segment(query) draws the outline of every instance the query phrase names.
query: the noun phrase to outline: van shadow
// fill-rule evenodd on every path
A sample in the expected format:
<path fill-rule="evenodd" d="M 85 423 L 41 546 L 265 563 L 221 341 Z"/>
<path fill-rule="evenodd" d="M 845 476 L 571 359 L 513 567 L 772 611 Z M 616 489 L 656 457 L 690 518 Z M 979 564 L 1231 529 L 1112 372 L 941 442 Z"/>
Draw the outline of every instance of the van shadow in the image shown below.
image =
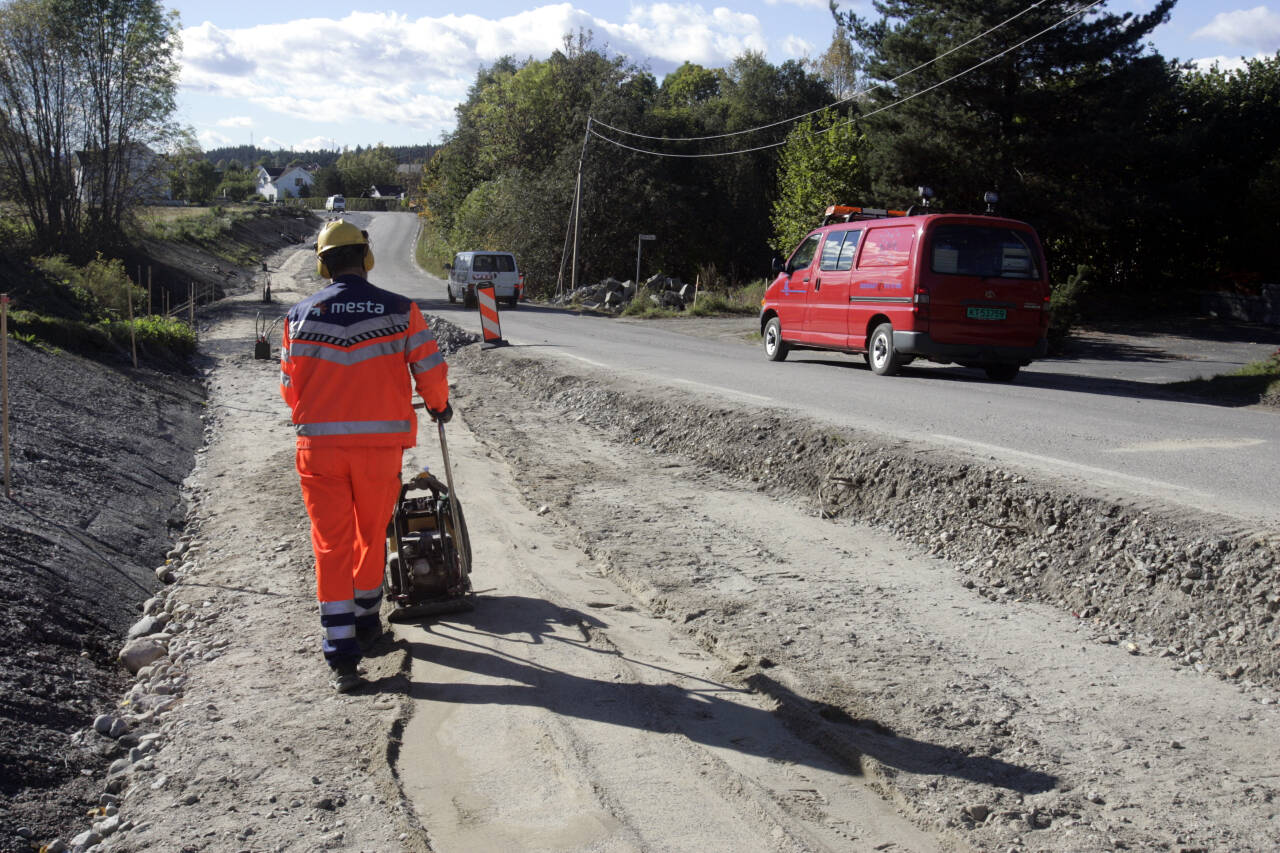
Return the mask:
<path fill-rule="evenodd" d="M 1138 400 L 1191 402 L 1226 407 L 1242 407 L 1256 404 L 1258 395 L 1250 395 L 1246 387 L 1239 393 L 1199 394 L 1170 385 L 1046 370 L 1045 366 L 1058 361 L 1067 362 L 1071 359 L 1047 359 L 1036 362 L 1037 369 L 1021 371 L 1012 383 L 991 381 L 980 368 L 968 368 L 957 365 L 930 365 L 926 367 L 904 366 L 896 378 L 972 383 L 1002 387 L 1020 387 L 1049 389 L 1077 393 L 1121 397 Z M 870 373 L 869 367 L 856 355 L 857 360 L 836 360 L 829 357 L 807 358 L 801 357 L 790 360 L 797 364 L 818 365 Z M 1173 358 L 1141 358 L 1136 351 L 1130 361 L 1167 361 Z"/>
<path fill-rule="evenodd" d="M 407 681 L 401 676 L 383 679 L 372 686 L 379 691 L 403 692 L 415 699 L 471 705 L 503 704 L 544 708 L 559 715 L 611 725 L 682 736 L 706 746 L 853 775 L 863 775 L 862 754 L 901 771 L 924 775 L 945 775 L 1028 794 L 1051 790 L 1057 777 L 991 757 L 970 755 L 960 750 L 897 736 L 874 724 L 842 725 L 841 712 L 815 703 L 772 682 L 754 681 L 751 686 L 779 700 L 780 708 L 771 712 L 734 700 L 753 691 L 624 657 L 612 648 L 590 645 L 589 629 L 608 628 L 601 620 L 541 599 L 518 596 L 483 597 L 475 611 L 449 620 L 448 645 L 401 640 L 414 659 L 459 672 L 461 680 L 427 683 Z M 638 683 L 590 678 L 529 662 L 493 646 L 495 642 L 525 645 L 566 642 L 582 654 L 609 656 L 657 675 L 662 683 Z M 565 625 L 582 630 L 582 639 L 565 636 Z M 789 728 L 796 738 L 778 737 L 780 725 Z M 467 676 L 480 676 L 492 683 L 472 683 Z M 835 713 L 837 724 L 827 724 Z"/>

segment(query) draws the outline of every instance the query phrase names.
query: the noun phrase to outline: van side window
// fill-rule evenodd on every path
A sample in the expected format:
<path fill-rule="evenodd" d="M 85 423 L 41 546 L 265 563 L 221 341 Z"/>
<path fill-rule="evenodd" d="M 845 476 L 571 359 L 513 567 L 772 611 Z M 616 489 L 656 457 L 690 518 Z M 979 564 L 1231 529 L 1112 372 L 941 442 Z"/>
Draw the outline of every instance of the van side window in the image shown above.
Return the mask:
<path fill-rule="evenodd" d="M 861 231 L 850 231 L 846 233 L 835 269 L 841 271 L 852 269 Z"/>
<path fill-rule="evenodd" d="M 904 266 L 908 263 L 916 235 L 916 226 L 896 226 L 869 230 L 862 252 L 858 268 Z"/>
<path fill-rule="evenodd" d="M 841 252 L 841 247 L 844 240 L 850 232 L 844 231 L 832 231 L 827 233 L 825 242 L 823 246 L 819 266 L 820 270 L 829 271 L 838 269 L 838 263 Z"/>
<path fill-rule="evenodd" d="M 470 269 L 470 259 L 464 255 L 459 255 L 455 260 L 454 269 L 465 272 Z"/>
<path fill-rule="evenodd" d="M 818 234 L 812 234 L 796 249 L 788 263 L 788 269 L 793 272 L 808 267 L 812 262 L 822 235 Z"/>

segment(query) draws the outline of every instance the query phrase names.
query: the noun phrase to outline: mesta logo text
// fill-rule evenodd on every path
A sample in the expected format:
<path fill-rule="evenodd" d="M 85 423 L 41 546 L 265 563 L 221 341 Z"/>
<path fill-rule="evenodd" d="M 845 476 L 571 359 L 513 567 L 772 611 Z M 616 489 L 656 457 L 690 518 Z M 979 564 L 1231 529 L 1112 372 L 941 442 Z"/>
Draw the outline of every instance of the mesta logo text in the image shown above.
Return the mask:
<path fill-rule="evenodd" d="M 311 308 L 310 314 L 315 317 L 320 317 L 329 314 L 335 315 L 342 314 L 375 314 L 380 315 L 385 313 L 385 307 L 381 302 L 367 301 L 360 302 L 354 301 L 346 302 L 324 302 L 318 303 Z"/>

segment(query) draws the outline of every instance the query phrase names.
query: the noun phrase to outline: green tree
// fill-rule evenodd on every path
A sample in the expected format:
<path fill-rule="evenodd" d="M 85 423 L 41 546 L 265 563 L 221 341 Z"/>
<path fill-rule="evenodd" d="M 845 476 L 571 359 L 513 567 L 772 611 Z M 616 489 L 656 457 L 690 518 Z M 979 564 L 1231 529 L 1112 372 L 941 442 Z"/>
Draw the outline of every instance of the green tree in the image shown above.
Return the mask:
<path fill-rule="evenodd" d="M 202 204 L 207 202 L 212 198 L 219 183 L 219 177 L 216 169 L 206 158 L 192 132 L 188 130 L 179 135 L 179 142 L 175 148 L 168 156 L 169 169 L 168 181 L 171 194 L 174 199 L 182 199 Z"/>
<path fill-rule="evenodd" d="M 348 194 L 355 195 L 366 195 L 374 184 L 394 184 L 396 161 L 388 149 L 380 143 L 375 147 L 364 149 L 358 148 L 354 151 L 344 151 L 335 166 L 342 183 Z"/>
<path fill-rule="evenodd" d="M 785 255 L 816 225 L 823 210 L 831 204 L 857 204 L 869 190 L 869 181 L 861 161 L 866 139 L 849 119 L 836 110 L 828 109 L 814 117 L 807 117 L 794 128 L 781 152 L 777 178 L 778 187 L 771 220 L 774 231 L 773 249 Z"/>
<path fill-rule="evenodd" d="M 215 197 L 229 199 L 235 201 L 242 201 L 248 198 L 256 192 L 257 184 L 255 172 L 242 169 L 234 159 L 223 174 L 221 180 L 215 190 Z"/>
<path fill-rule="evenodd" d="M 996 189 L 1003 199 L 999 211 L 1032 221 L 1055 249 L 1051 254 L 1059 280 L 1081 263 L 1090 263 L 1109 284 L 1128 287 L 1136 270 L 1129 259 L 1136 236 L 1127 226 L 1129 208 L 1151 172 L 1149 119 L 1168 96 L 1173 82 L 1161 56 L 1146 53 L 1146 38 L 1167 17 L 1176 0 L 1159 0 L 1146 15 L 1113 15 L 1102 6 L 1075 16 L 1080 6 L 1068 0 L 1050 0 L 1030 7 L 1020 0 L 876 0 L 877 21 L 871 22 L 851 13 L 835 15 L 867 56 L 866 73 L 880 84 L 870 92 L 863 126 L 872 144 L 867 159 L 877 204 L 910 204 L 916 185 L 933 186 L 944 208 L 980 210 L 983 192 Z M 951 50 L 1009 19 L 1014 20 L 963 49 Z M 1030 44 L 1009 49 L 1035 35 Z"/>
<path fill-rule="evenodd" d="M 126 213 L 159 180 L 160 160 L 154 155 L 175 132 L 170 120 L 176 106 L 179 38 L 177 12 L 168 12 L 155 0 L 49 0 L 53 27 L 69 48 L 84 86 L 87 131 L 82 183 L 86 188 L 89 233 L 98 237 L 118 237 Z"/>
<path fill-rule="evenodd" d="M 346 195 L 346 190 L 338 169 L 336 165 L 328 165 L 320 168 L 315 175 L 313 193 L 317 196 L 325 197 L 333 195 Z"/>
<path fill-rule="evenodd" d="M 15 0 L 0 7 L 0 159 L 5 197 L 15 201 L 31 224 L 38 252 L 59 253 L 77 249 L 80 224 L 80 198 L 75 187 L 72 154 L 88 132 L 83 105 L 86 99 L 85 81 L 64 36 L 55 27 L 51 3 L 46 0 Z"/>

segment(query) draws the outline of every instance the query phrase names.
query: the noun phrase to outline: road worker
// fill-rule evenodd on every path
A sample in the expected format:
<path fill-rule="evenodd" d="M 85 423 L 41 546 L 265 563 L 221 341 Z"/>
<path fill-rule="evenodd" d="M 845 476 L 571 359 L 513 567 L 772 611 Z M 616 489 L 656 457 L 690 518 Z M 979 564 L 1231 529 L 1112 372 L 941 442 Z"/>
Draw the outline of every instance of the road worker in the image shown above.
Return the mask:
<path fill-rule="evenodd" d="M 386 531 L 399 492 L 403 450 L 415 444 L 417 425 L 410 396 L 415 385 L 433 421 L 448 422 L 453 415 L 449 403 L 446 364 L 418 306 L 410 299 L 374 286 L 365 278 L 375 263 L 366 232 L 348 222 L 336 219 L 323 227 L 316 245 L 318 273 L 332 284 L 292 307 L 284 322 L 281 361 L 281 394 L 291 410 L 296 433 L 296 465 L 310 522 L 325 658 L 332 671 L 334 689 L 345 693 L 365 683 L 358 666 L 362 652 L 382 634 L 381 607 Z"/>

